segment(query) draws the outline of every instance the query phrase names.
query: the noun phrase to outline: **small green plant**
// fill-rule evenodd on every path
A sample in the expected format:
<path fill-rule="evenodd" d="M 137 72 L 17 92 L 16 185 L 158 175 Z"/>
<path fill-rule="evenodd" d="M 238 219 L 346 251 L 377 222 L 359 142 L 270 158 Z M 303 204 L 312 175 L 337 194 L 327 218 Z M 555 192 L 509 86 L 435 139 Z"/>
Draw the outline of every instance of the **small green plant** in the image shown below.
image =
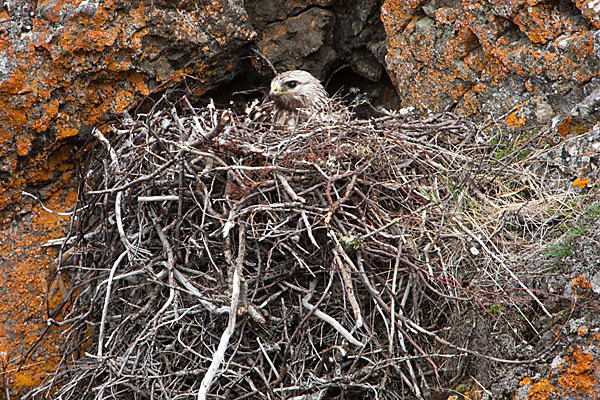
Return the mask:
<path fill-rule="evenodd" d="M 457 392 L 462 394 L 462 393 L 466 392 L 468 388 L 467 384 L 463 383 L 461 383 L 457 385 L 454 390 Z"/>
<path fill-rule="evenodd" d="M 523 135 L 519 135 L 505 134 L 499 133 L 491 139 L 489 143 L 493 146 L 493 151 L 491 154 L 494 159 L 499 161 L 510 155 L 516 153 L 515 161 L 520 161 L 526 158 L 531 153 L 531 149 L 523 149 L 527 142 L 527 137 Z"/>
<path fill-rule="evenodd" d="M 558 228 L 564 235 L 562 242 L 557 244 L 553 244 L 548 247 L 546 254 L 551 257 L 558 260 L 563 260 L 573 253 L 573 244 L 574 240 L 583 236 L 587 233 L 588 224 L 588 220 L 600 216 L 600 204 L 594 204 L 582 213 L 583 217 L 579 223 L 570 225 L 568 220 L 561 224 Z M 574 208 L 567 208 L 571 213 L 565 214 L 569 219 L 573 219 L 577 216 L 575 214 L 571 215 L 569 214 L 574 213 Z"/>
<path fill-rule="evenodd" d="M 580 223 L 582 224 L 572 227 L 569 231 L 569 235 L 570 239 L 575 239 L 581 237 L 586 234 L 587 230 L 587 224 L 585 223 Z"/>
<path fill-rule="evenodd" d="M 553 273 L 557 271 L 558 269 L 557 265 L 551 265 L 551 266 L 542 270 L 542 273 Z"/>
<path fill-rule="evenodd" d="M 572 254 L 573 250 L 571 241 L 567 239 L 563 243 L 559 244 L 554 244 L 550 245 L 548 249 L 546 250 L 546 254 L 551 257 L 558 260 L 563 260 Z"/>
<path fill-rule="evenodd" d="M 487 311 L 495 317 L 499 317 L 504 311 L 503 307 L 500 305 L 496 303 L 491 306 L 487 308 Z"/>
<path fill-rule="evenodd" d="M 588 208 L 585 213 L 586 218 L 596 218 L 600 216 L 600 203 L 596 204 L 595 204 Z"/>
<path fill-rule="evenodd" d="M 507 156 L 513 152 L 511 151 L 513 151 L 511 147 L 506 145 L 499 145 L 497 149 L 493 154 L 493 157 L 497 160 L 501 160 L 505 158 Z"/>

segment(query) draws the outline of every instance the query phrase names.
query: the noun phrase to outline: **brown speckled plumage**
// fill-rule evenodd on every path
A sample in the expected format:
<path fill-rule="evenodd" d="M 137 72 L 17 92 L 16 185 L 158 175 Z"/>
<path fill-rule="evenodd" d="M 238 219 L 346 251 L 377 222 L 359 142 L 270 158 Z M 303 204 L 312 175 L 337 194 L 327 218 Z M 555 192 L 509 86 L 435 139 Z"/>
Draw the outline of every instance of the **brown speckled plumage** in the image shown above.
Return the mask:
<path fill-rule="evenodd" d="M 291 70 L 278 75 L 272 80 L 270 91 L 261 104 L 251 113 L 251 118 L 256 121 L 271 124 L 277 128 L 284 129 L 292 129 L 298 124 L 312 119 L 319 120 L 325 120 L 329 98 L 327 93 L 319 81 L 308 72 L 300 70 Z"/>

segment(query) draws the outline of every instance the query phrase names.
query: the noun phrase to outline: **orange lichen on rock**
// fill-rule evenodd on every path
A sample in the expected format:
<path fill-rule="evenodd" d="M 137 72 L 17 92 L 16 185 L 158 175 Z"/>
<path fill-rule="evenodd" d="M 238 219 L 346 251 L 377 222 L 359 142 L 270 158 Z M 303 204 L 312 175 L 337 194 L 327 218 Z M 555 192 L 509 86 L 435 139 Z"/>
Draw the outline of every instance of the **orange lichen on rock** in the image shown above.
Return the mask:
<path fill-rule="evenodd" d="M 17 155 L 22 157 L 27 155 L 30 151 L 32 142 L 31 141 L 31 137 L 28 135 L 23 135 L 20 139 L 16 144 Z"/>
<path fill-rule="evenodd" d="M 557 391 L 556 387 L 550 383 L 550 381 L 546 379 L 541 379 L 531 385 L 528 394 L 530 400 L 544 400 L 553 398 Z M 531 379 L 527 377 L 522 380 L 522 383 L 527 380 L 526 384 L 530 384 Z"/>
<path fill-rule="evenodd" d="M 595 391 L 599 383 L 596 374 L 600 367 L 597 360 L 590 354 L 586 352 L 577 345 L 573 345 L 569 347 L 571 353 L 567 360 L 568 369 L 558 377 L 558 381 L 562 388 L 562 392 L 565 394 L 590 395 L 599 394 Z"/>
<path fill-rule="evenodd" d="M 522 126 L 525 124 L 526 120 L 520 113 L 520 107 L 517 106 L 517 110 L 510 113 L 509 114 L 505 119 L 505 121 L 510 127 L 515 128 Z"/>
<path fill-rule="evenodd" d="M 576 7 L 580 9 L 583 16 L 587 18 L 596 28 L 600 28 L 600 16 L 598 6 L 598 2 L 590 0 L 574 0 L 573 2 L 576 6 Z"/>
<path fill-rule="evenodd" d="M 580 189 L 584 189 L 590 182 L 590 178 L 586 178 L 578 177 L 572 183 L 572 184 L 574 187 L 578 187 Z"/>
<path fill-rule="evenodd" d="M 480 117 L 483 110 L 499 115 L 505 114 L 517 104 L 523 104 L 526 109 L 518 116 L 509 116 L 509 124 L 519 126 L 536 122 L 534 98 L 550 93 L 566 94 L 562 105 L 581 101 L 574 86 L 585 86 L 600 73 L 596 55 L 597 49 L 596 29 L 592 29 L 580 16 L 555 2 L 515 0 L 470 0 L 422 6 L 420 1 L 405 2 L 388 0 L 383 3 L 381 16 L 387 35 L 388 44 L 386 58 L 387 68 L 397 87 L 403 106 L 413 106 L 424 111 L 440 111 L 450 108 L 469 116 Z M 573 133 L 571 125 L 563 125 L 564 134 Z M 575 2 L 585 13 L 590 4 Z M 551 109 L 564 111 L 551 100 Z"/>
<path fill-rule="evenodd" d="M 574 23 L 564 15 L 558 11 L 555 4 L 543 3 L 536 3 L 527 7 L 523 7 L 519 13 L 514 17 L 514 21 L 533 43 L 544 44 L 558 36 L 562 32 L 572 32 L 575 28 Z"/>
<path fill-rule="evenodd" d="M 577 275 L 571 282 L 571 286 L 573 290 L 575 298 L 579 300 L 588 298 L 592 290 L 592 286 L 590 282 L 586 277 L 582 275 Z M 590 180 L 586 178 L 588 182 Z"/>
<path fill-rule="evenodd" d="M 44 211 L 40 205 L 34 201 L 23 198 L 24 213 L 20 220 L 9 223 L 5 221 L 0 229 L 0 257 L 3 261 L 0 277 L 0 285 L 4 302 L 2 302 L 0 329 L 0 356 L 2 363 L 2 381 L 9 384 L 13 392 L 18 393 L 39 383 L 44 374 L 53 370 L 59 358 L 56 345 L 59 341 L 60 331 L 53 327 L 46 332 L 47 307 L 55 307 L 61 300 L 60 290 L 49 298 L 44 297 L 49 284 L 48 268 L 55 256 L 54 251 L 42 249 L 40 245 L 46 241 L 60 236 L 69 218 Z M 47 198 L 45 204 L 48 208 L 60 211 L 70 210 L 74 206 L 76 194 L 73 190 L 63 191 L 57 190 L 54 194 Z M 35 345 L 37 345 L 25 360 L 25 353 Z M 37 343 L 43 334 L 42 340 Z"/>
<path fill-rule="evenodd" d="M 382 18 L 388 37 L 388 48 L 387 61 L 396 81 L 399 83 L 398 90 L 405 105 L 415 106 L 422 109 L 436 109 L 452 103 L 468 103 L 475 113 L 479 107 L 475 102 L 476 96 L 470 89 L 469 81 L 484 71 L 486 63 L 482 58 L 482 53 L 470 51 L 478 46 L 477 38 L 471 30 L 465 28 L 458 20 L 454 9 L 442 9 L 435 12 L 434 19 L 422 18 L 414 14 L 419 2 L 402 2 L 386 1 L 382 9 Z M 440 36 L 437 31 L 447 29 L 443 26 L 455 24 L 459 27 L 453 37 Z M 399 27 L 404 28 L 400 33 Z M 415 51 L 408 50 L 419 48 Z"/>
<path fill-rule="evenodd" d="M 568 396 L 579 396 L 576 398 L 596 398 L 599 389 L 598 372 L 600 372 L 600 365 L 593 355 L 595 346 L 592 342 L 589 347 L 575 345 L 571 345 L 568 349 L 569 353 L 566 357 L 562 358 L 561 363 L 555 367 L 550 375 L 533 382 L 532 378 L 526 377 L 520 381 L 520 385 L 525 391 L 520 390 L 513 398 L 517 400 L 544 400 L 564 398 Z"/>
<path fill-rule="evenodd" d="M 570 133 L 571 123 L 572 120 L 570 116 L 566 116 L 556 127 L 556 132 L 560 135 L 564 137 Z"/>
<path fill-rule="evenodd" d="M 390 0 L 384 2 L 381 11 L 384 24 L 388 37 L 394 37 L 397 32 L 395 26 L 398 27 L 403 26 L 413 15 L 423 0 L 411 0 L 407 1 L 399 0 Z"/>

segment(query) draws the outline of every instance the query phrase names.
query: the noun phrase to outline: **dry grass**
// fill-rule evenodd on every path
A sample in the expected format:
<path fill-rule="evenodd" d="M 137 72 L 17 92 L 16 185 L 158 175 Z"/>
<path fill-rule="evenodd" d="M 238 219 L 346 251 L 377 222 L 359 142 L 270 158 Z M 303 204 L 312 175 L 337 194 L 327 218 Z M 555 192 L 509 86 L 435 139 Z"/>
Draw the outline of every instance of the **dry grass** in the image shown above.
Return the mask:
<path fill-rule="evenodd" d="M 138 398 L 177 399 L 193 397 L 295 399 L 349 398 L 420 398 L 463 377 L 466 354 L 495 362 L 525 363 L 537 360 L 500 359 L 497 349 L 486 351 L 455 339 L 456 317 L 469 312 L 481 313 L 493 320 L 499 311 L 515 314 L 528 324 L 546 311 L 543 293 L 533 292 L 522 278 L 522 254 L 538 249 L 557 225 L 549 209 L 567 201 L 570 192 L 551 188 L 546 179 L 537 144 L 543 133 L 522 146 L 498 155 L 498 142 L 470 122 L 449 114 L 426 117 L 389 115 L 374 119 L 300 126 L 296 132 L 277 132 L 247 124 L 246 118 L 209 107 L 194 110 L 187 104 L 182 112 L 163 102 L 147 115 L 115 128 L 109 140 L 96 130 L 100 145 L 89 152 L 83 165 L 79 203 L 70 234 L 62 243 L 63 261 L 58 270 L 71 279 L 62 316 L 57 312 L 53 323 L 67 324 L 61 366 L 30 397 L 52 396 L 83 399 Z"/>

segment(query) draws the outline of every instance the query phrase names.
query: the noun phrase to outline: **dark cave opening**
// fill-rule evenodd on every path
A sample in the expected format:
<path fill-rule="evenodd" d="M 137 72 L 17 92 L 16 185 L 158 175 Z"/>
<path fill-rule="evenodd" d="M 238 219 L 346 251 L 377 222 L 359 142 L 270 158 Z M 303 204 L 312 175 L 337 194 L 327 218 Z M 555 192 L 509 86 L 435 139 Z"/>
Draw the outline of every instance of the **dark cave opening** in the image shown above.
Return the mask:
<path fill-rule="evenodd" d="M 322 82 L 330 96 L 340 96 L 347 104 L 360 103 L 358 106 L 354 107 L 355 117 L 360 118 L 367 118 L 376 114 L 379 109 L 383 108 L 392 110 L 400 108 L 401 102 L 391 80 L 384 72 L 378 81 L 373 81 L 357 73 L 349 66 L 344 66 L 331 73 L 326 80 Z M 202 95 L 197 101 L 197 105 L 206 105 L 212 99 L 217 107 L 224 108 L 231 108 L 238 113 L 243 113 L 246 104 L 256 99 L 261 99 L 267 91 L 273 75 L 266 76 L 262 75 L 252 68 L 247 68 L 232 80 L 224 83 Z"/>

